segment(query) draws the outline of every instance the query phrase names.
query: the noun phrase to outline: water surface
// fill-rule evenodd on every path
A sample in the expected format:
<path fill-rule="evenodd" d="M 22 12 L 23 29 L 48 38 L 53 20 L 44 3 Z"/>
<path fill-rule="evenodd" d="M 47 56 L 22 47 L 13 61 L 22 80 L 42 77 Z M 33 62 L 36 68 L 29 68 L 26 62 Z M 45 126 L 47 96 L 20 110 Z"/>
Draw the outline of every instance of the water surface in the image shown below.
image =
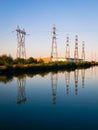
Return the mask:
<path fill-rule="evenodd" d="M 94 68 L 78 70 L 73 71 L 69 72 L 65 71 L 57 73 L 53 73 L 51 72 L 45 75 L 33 75 L 27 76 L 27 75 L 16 77 L 9 78 L 5 76 L 0 76 L 0 130 L 55 130 L 71 130 L 75 129 L 76 130 L 98 130 L 98 67 L 94 67 Z"/>

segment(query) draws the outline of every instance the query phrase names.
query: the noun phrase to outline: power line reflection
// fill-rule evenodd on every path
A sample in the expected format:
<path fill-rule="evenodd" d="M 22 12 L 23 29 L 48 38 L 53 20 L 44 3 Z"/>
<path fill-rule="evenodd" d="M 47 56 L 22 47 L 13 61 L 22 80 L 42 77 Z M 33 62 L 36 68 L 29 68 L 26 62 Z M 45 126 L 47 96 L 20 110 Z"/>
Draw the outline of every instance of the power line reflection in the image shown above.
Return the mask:
<path fill-rule="evenodd" d="M 55 74 L 51 73 L 51 79 L 52 91 L 53 103 L 55 106 L 56 104 L 56 95 L 57 87 L 58 77 L 57 73 Z"/>
<path fill-rule="evenodd" d="M 85 82 L 85 69 L 81 69 L 82 82 L 82 88 L 84 88 Z"/>
<path fill-rule="evenodd" d="M 18 77 L 17 81 L 18 87 L 18 93 L 17 104 L 25 103 L 26 101 L 26 96 L 25 89 L 26 81 L 26 77 Z"/>
<path fill-rule="evenodd" d="M 66 95 L 69 95 L 69 88 L 70 76 L 70 72 L 67 72 L 66 70 L 65 74 L 66 86 Z"/>
<path fill-rule="evenodd" d="M 78 80 L 79 70 L 75 70 L 74 73 L 75 86 L 75 95 L 78 95 Z"/>

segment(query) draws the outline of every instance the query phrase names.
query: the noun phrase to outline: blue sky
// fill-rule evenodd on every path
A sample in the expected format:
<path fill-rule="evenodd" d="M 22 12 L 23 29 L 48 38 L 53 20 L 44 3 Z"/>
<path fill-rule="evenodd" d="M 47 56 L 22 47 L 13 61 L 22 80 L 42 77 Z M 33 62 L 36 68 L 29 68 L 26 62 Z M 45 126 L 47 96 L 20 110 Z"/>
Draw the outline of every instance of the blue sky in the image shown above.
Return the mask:
<path fill-rule="evenodd" d="M 51 52 L 52 36 L 52 28 L 55 23 L 57 30 L 57 39 L 58 55 L 62 57 L 66 56 L 65 55 L 65 52 L 66 36 L 69 35 L 70 41 L 70 49 L 71 57 L 75 56 L 74 55 L 75 37 L 75 35 L 78 35 L 79 41 L 79 56 L 81 59 L 81 49 L 82 41 L 86 41 L 85 42 L 86 60 L 87 59 L 91 60 L 93 58 L 98 60 L 98 49 L 97 51 L 98 45 L 98 0 L 0 0 L 0 55 L 5 54 L 9 55 L 10 53 L 16 59 L 17 43 L 16 32 L 12 33 L 17 27 L 18 24 L 21 28 L 25 28 L 26 32 L 30 34 L 30 36 L 26 36 L 26 40 L 25 44 L 26 48 L 27 58 L 31 56 L 35 58 L 38 57 L 49 57 Z"/>

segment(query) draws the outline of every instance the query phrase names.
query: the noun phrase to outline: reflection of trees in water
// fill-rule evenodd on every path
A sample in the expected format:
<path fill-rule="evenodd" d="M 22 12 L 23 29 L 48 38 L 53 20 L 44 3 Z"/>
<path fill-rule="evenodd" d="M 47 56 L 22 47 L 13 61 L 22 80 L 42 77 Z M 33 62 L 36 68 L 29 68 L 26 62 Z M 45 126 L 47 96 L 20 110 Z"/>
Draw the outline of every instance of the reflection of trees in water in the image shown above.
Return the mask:
<path fill-rule="evenodd" d="M 12 81 L 13 79 L 13 77 L 9 76 L 0 76 L 0 82 L 4 83 L 5 84 Z"/>
<path fill-rule="evenodd" d="M 37 75 L 39 75 L 43 77 L 49 74 L 49 72 L 45 72 L 37 73 L 39 72 L 35 73 L 37 72 L 33 73 L 31 71 L 31 75 L 30 73 L 17 75 L 17 74 L 12 75 L 10 74 L 4 75 L 0 75 L 0 82 L 5 83 L 5 84 L 12 81 L 15 76 L 16 78 L 19 77 L 25 77 L 26 76 L 32 78 Z"/>
<path fill-rule="evenodd" d="M 70 72 L 67 72 L 66 70 L 65 74 L 66 86 L 66 95 L 69 95 L 69 88 L 70 76 Z"/>
<path fill-rule="evenodd" d="M 26 77 L 20 77 L 22 76 L 18 77 L 17 81 L 18 87 L 18 93 L 17 104 L 25 103 L 26 101 L 26 96 L 25 89 L 26 81 Z"/>
<path fill-rule="evenodd" d="M 74 73 L 75 86 L 75 95 L 79 94 L 78 93 L 78 78 L 79 70 L 75 70 Z"/>
<path fill-rule="evenodd" d="M 56 72 L 55 74 L 51 73 L 51 79 L 52 91 L 53 100 L 53 104 L 56 105 L 56 92 L 57 88 L 58 76 Z"/>
<path fill-rule="evenodd" d="M 29 77 L 32 78 L 37 75 L 41 75 L 39 76 L 44 77 L 50 73 L 48 72 L 40 72 L 42 73 L 35 72 L 34 74 L 34 72 L 31 74 L 25 74 Z"/>

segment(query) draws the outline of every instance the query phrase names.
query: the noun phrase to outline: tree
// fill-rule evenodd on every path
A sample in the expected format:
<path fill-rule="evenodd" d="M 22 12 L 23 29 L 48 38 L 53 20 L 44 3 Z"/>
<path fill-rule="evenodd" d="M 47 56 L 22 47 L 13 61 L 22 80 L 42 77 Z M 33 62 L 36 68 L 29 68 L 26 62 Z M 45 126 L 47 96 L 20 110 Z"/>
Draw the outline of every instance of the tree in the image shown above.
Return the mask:
<path fill-rule="evenodd" d="M 13 63 L 13 58 L 11 56 L 3 55 L 1 56 L 0 57 L 0 65 L 7 65 L 5 66 L 9 65 L 12 65 Z"/>
<path fill-rule="evenodd" d="M 14 64 L 25 64 L 26 62 L 26 60 L 22 58 L 17 58 L 14 60 Z"/>
<path fill-rule="evenodd" d="M 39 59 L 38 63 L 44 63 L 44 60 L 43 59 Z"/>
<path fill-rule="evenodd" d="M 27 62 L 25 63 L 30 64 L 37 63 L 37 60 L 32 57 L 31 57 L 25 61 Z"/>

